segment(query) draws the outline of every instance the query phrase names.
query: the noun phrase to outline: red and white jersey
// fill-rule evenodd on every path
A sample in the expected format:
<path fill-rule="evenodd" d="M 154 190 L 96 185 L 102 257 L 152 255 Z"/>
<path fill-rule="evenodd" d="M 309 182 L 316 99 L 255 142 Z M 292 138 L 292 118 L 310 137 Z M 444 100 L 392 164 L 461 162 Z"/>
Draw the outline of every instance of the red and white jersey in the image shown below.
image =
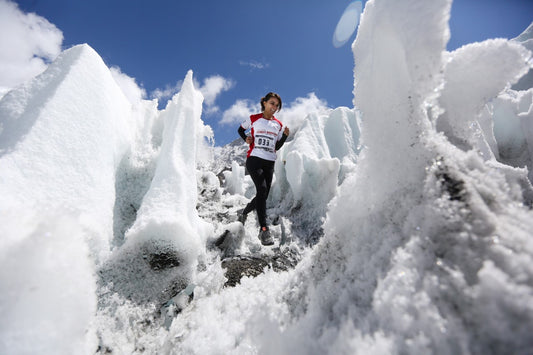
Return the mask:
<path fill-rule="evenodd" d="M 283 124 L 273 116 L 270 120 L 263 118 L 263 113 L 258 114 L 252 115 L 241 124 L 241 127 L 246 130 L 251 129 L 251 134 L 253 141 L 247 154 L 247 157 L 254 156 L 267 160 L 276 161 L 276 142 L 282 138 L 283 132 Z"/>

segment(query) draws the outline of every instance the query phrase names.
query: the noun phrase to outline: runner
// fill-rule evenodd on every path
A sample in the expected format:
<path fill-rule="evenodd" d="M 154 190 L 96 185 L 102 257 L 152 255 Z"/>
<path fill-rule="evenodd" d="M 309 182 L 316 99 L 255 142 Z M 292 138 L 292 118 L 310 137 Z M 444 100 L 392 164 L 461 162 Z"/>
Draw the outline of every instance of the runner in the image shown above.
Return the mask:
<path fill-rule="evenodd" d="M 256 195 L 247 205 L 239 216 L 239 220 L 244 224 L 248 213 L 255 209 L 257 213 L 258 219 L 260 225 L 259 238 L 263 245 L 270 245 L 275 244 L 273 240 L 266 222 L 266 204 L 272 181 L 276 156 L 276 151 L 280 149 L 289 135 L 289 131 L 288 127 L 284 127 L 282 123 L 273 115 L 281 109 L 282 103 L 281 97 L 277 93 L 270 92 L 260 100 L 262 113 L 252 115 L 241 124 L 238 130 L 239 135 L 250 145 L 247 154 L 246 167 L 253 181 L 256 188 Z M 245 132 L 250 130 L 248 137 Z"/>

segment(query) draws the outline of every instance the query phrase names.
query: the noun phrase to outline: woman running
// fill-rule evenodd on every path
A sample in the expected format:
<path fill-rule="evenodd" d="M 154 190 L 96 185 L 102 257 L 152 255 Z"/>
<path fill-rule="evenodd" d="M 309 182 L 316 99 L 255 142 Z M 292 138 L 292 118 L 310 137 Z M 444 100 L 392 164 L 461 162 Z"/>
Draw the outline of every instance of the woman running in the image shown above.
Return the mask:
<path fill-rule="evenodd" d="M 274 244 L 271 234 L 267 225 L 266 216 L 266 201 L 268 197 L 272 181 L 276 156 L 276 151 L 280 149 L 289 135 L 289 131 L 288 127 L 284 127 L 282 123 L 274 117 L 274 113 L 280 110 L 282 105 L 282 101 L 279 95 L 270 91 L 260 102 L 262 113 L 252 115 L 241 124 L 238 130 L 239 135 L 249 144 L 249 149 L 247 153 L 246 168 L 254 183 L 256 190 L 256 195 L 247 205 L 239 216 L 239 220 L 244 224 L 248 213 L 255 209 L 257 213 L 258 219 L 260 225 L 259 238 L 263 245 L 270 245 Z M 250 130 L 250 135 L 247 136 L 245 132 Z"/>

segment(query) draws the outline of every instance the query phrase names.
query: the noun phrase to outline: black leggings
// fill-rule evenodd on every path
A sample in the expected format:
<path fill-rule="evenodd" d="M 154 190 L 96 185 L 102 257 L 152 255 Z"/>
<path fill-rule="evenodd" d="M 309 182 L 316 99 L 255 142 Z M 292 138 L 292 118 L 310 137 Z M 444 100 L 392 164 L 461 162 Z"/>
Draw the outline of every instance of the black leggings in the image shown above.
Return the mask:
<path fill-rule="evenodd" d="M 244 210 L 245 215 L 255 209 L 257 213 L 259 223 L 261 227 L 267 227 L 266 218 L 266 201 L 268 197 L 273 177 L 275 161 L 267 160 L 253 156 L 249 156 L 246 161 L 246 167 L 253 181 L 256 188 L 256 195 L 248 204 Z"/>

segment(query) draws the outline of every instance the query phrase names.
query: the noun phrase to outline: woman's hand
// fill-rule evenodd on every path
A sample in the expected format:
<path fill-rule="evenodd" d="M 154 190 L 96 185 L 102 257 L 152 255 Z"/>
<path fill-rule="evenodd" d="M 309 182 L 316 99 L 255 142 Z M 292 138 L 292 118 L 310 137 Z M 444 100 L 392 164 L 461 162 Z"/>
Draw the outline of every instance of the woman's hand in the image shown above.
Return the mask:
<path fill-rule="evenodd" d="M 246 139 L 246 143 L 250 145 L 251 144 L 253 143 L 253 138 L 251 136 L 247 136 Z"/>
<path fill-rule="evenodd" d="M 284 134 L 287 136 L 289 136 L 289 128 L 286 126 L 284 130 Z"/>

